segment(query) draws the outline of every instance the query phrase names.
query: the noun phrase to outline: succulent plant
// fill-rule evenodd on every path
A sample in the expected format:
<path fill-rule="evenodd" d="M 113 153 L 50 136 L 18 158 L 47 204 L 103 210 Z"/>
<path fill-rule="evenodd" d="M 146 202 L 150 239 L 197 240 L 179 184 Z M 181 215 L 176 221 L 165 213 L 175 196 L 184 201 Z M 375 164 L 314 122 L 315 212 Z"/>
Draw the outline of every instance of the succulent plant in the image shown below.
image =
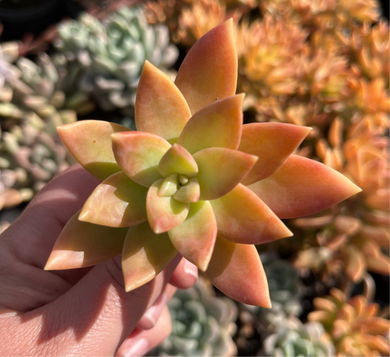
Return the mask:
<path fill-rule="evenodd" d="M 178 55 L 177 47 L 169 43 L 169 34 L 165 25 L 148 26 L 142 7 L 122 7 L 103 21 L 100 21 L 87 13 L 83 13 L 78 20 L 61 23 L 58 28 L 59 37 L 54 43 L 59 55 L 55 56 L 57 62 L 63 63 L 67 61 L 79 69 L 78 87 L 82 93 L 91 94 L 102 109 L 108 111 L 118 108 L 131 115 L 134 103 L 136 90 L 144 61 L 147 60 L 159 68 L 166 70 L 174 63 Z"/>
<path fill-rule="evenodd" d="M 189 289 L 185 290 L 178 290 L 168 304 L 171 316 L 172 324 L 172 330 L 171 335 L 154 350 L 149 353 L 153 356 L 237 356 L 237 350 L 232 338 L 236 330 L 235 322 L 237 315 L 237 308 L 233 301 L 225 297 L 216 297 L 212 287 L 203 279 L 199 279 L 195 285 Z"/>
<path fill-rule="evenodd" d="M 317 298 L 313 300 L 315 310 L 308 315 L 309 321 L 313 321 L 320 322 L 329 333 L 336 347 L 336 356 L 388 356 L 390 352 L 388 342 L 385 335 L 389 331 L 390 325 L 389 321 L 381 317 L 377 316 L 379 308 L 378 304 L 368 302 L 366 297 L 362 295 L 353 296 L 349 301 L 343 292 L 335 288 L 330 291 L 330 296 L 322 298 Z"/>
<path fill-rule="evenodd" d="M 0 45 L 0 69 L 0 120 L 1 128 L 0 153 L 0 209 L 12 207 L 29 200 L 56 174 L 68 167 L 70 161 L 66 150 L 60 141 L 56 130 L 56 126 L 76 121 L 76 117 L 74 111 L 63 109 L 65 95 L 58 87 L 59 75 L 49 57 L 43 53 L 38 56 L 38 63 L 36 64 L 26 58 L 18 57 L 19 52 L 17 43 L 10 42 Z"/>
<path fill-rule="evenodd" d="M 335 349 L 331 342 L 323 327 L 320 323 L 311 322 L 303 324 L 297 319 L 289 317 L 289 319 L 285 319 L 283 325 L 279 326 L 276 332 L 267 336 L 263 343 L 263 347 L 258 355 L 280 357 L 285 356 L 294 357 L 292 356 L 329 357 L 334 356 Z"/>
<path fill-rule="evenodd" d="M 255 123 L 242 126 L 242 94 L 236 95 L 237 61 L 233 37 L 232 20 L 228 20 L 202 37 L 192 48 L 183 62 L 174 83 L 163 73 L 147 61 L 144 65 L 138 88 L 135 109 L 136 132 L 117 125 L 99 121 L 84 121 L 59 127 L 61 139 L 78 161 L 91 173 L 103 181 L 93 192 L 80 211 L 71 218 L 56 242 L 45 269 L 67 269 L 93 265 L 122 253 L 122 263 L 126 292 L 138 287 L 153 279 L 179 253 L 199 267 L 213 284 L 228 296 L 245 303 L 263 306 L 270 305 L 266 278 L 255 245 L 291 235 L 279 218 L 297 217 L 322 210 L 360 191 L 358 187 L 338 172 L 320 163 L 292 154 L 310 129 L 281 123 Z"/>

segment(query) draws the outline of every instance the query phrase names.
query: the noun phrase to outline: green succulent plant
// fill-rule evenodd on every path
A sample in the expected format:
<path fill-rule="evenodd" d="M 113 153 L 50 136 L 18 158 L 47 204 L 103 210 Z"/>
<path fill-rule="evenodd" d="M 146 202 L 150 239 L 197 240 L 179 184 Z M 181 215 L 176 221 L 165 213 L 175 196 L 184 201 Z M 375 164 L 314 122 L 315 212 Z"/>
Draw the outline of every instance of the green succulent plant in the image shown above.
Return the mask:
<path fill-rule="evenodd" d="M 169 33 L 165 25 L 148 25 L 142 7 L 136 7 L 130 8 L 122 7 L 102 22 L 87 13 L 82 14 L 79 19 L 60 24 L 58 28 L 59 37 L 54 44 L 59 53 L 55 61 L 63 64 L 67 61 L 76 65 L 71 72 L 78 72 L 78 85 L 81 92 L 91 94 L 102 109 L 108 111 L 119 108 L 127 115 L 132 115 L 136 90 L 143 65 L 146 59 L 161 70 L 166 70 L 177 60 L 178 52 L 176 47 L 169 43 Z"/>
<path fill-rule="evenodd" d="M 279 326 L 277 332 L 270 335 L 263 341 L 263 348 L 259 355 L 280 357 L 285 356 L 293 357 L 294 356 L 301 357 L 308 356 L 313 357 L 334 356 L 335 349 L 331 342 L 329 342 L 327 334 L 326 334 L 322 325 L 318 323 L 309 323 L 303 324 L 297 319 L 293 318 L 285 319 L 283 326 Z"/>
<path fill-rule="evenodd" d="M 65 101 L 65 93 L 59 89 L 59 73 L 47 54 L 43 53 L 38 56 L 37 64 L 24 57 L 18 57 L 18 46 L 15 42 L 0 44 L 0 123 L 1 127 L 0 146 L 0 209 L 12 207 L 29 200 L 55 175 L 68 167 L 71 160 L 59 139 L 56 128 L 60 125 L 73 122 L 77 119 L 73 110 L 63 109 Z"/>
<path fill-rule="evenodd" d="M 217 297 L 210 285 L 206 283 L 202 278 L 192 288 L 185 290 L 178 290 L 175 295 L 168 303 L 172 321 L 172 334 L 158 346 L 151 354 L 155 356 L 236 356 L 237 350 L 231 336 L 236 332 L 236 326 L 235 322 L 237 315 L 237 308 L 233 301 L 225 297 Z"/>

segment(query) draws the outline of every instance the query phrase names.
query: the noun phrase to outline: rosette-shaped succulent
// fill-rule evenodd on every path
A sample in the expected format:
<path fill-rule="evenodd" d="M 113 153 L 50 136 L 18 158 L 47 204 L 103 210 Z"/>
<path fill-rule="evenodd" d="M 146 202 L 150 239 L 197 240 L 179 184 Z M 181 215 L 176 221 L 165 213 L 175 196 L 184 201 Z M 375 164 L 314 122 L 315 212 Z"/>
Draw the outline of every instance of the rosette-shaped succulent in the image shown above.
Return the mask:
<path fill-rule="evenodd" d="M 324 330 L 323 326 L 319 323 L 311 322 L 303 324 L 297 319 L 290 318 L 284 320 L 284 324 L 279 326 L 277 332 L 268 336 L 263 343 L 263 348 L 258 355 L 265 356 L 284 357 L 282 356 L 291 357 L 297 356 L 317 357 L 334 356 L 335 349 Z"/>
<path fill-rule="evenodd" d="M 212 287 L 206 283 L 204 279 L 199 279 L 195 285 L 189 289 L 185 290 L 178 290 L 173 298 L 169 301 L 168 306 L 170 311 L 172 323 L 172 330 L 171 335 L 154 350 L 150 355 L 158 356 L 237 356 L 237 349 L 232 339 L 232 336 L 236 330 L 235 320 L 237 316 L 237 308 L 233 301 L 225 297 L 216 297 Z"/>
<path fill-rule="evenodd" d="M 234 299 L 253 305 L 270 306 L 266 278 L 255 245 L 291 235 L 279 218 L 297 217 L 322 210 L 360 191 L 358 187 L 337 172 L 317 162 L 291 154 L 311 129 L 303 127 L 278 123 L 259 123 L 242 125 L 242 94 L 236 95 L 237 63 L 231 19 L 206 34 L 193 46 L 181 65 L 174 83 L 162 72 L 148 62 L 144 65 L 138 88 L 135 106 L 135 118 L 137 131 L 133 132 L 124 127 L 100 121 L 84 121 L 59 128 L 60 136 L 75 158 L 91 173 L 103 181 L 93 192 L 81 210 L 71 218 L 56 242 L 45 269 L 62 269 L 82 267 L 98 263 L 122 253 L 122 265 L 126 289 L 130 291 L 150 281 L 179 253 L 199 267 L 216 287 Z"/>
<path fill-rule="evenodd" d="M 63 23 L 59 26 L 58 31 L 60 38 L 54 43 L 56 47 L 66 58 L 70 62 L 76 62 L 82 70 L 79 82 L 80 90 L 85 93 L 91 93 L 102 109 L 111 110 L 118 108 L 131 110 L 134 104 L 135 94 L 143 64 L 147 60 L 161 69 L 168 69 L 175 61 L 178 55 L 177 47 L 169 43 L 169 34 L 165 25 L 148 26 L 142 7 L 136 7 L 132 8 L 122 7 L 102 22 L 87 13 L 83 13 L 78 20 Z"/>
<path fill-rule="evenodd" d="M 330 290 L 330 295 L 324 298 L 316 298 L 313 302 L 316 311 L 309 313 L 308 317 L 309 321 L 321 322 L 325 329 L 329 332 L 336 347 L 336 356 L 388 356 L 390 352 L 388 342 L 385 335 L 389 330 L 390 325 L 388 320 L 378 316 L 379 305 L 374 303 L 369 303 L 365 297 L 361 295 L 355 296 L 348 300 L 344 293 L 335 288 Z"/>

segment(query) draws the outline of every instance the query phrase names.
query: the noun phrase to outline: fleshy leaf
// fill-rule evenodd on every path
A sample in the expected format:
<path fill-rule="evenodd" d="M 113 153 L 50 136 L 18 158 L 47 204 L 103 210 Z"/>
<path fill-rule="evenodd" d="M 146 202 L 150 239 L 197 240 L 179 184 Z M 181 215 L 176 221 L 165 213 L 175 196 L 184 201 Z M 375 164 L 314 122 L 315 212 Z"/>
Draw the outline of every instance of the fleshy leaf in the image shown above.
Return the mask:
<path fill-rule="evenodd" d="M 208 201 L 201 201 L 192 204 L 188 215 L 186 219 L 183 223 L 169 231 L 168 234 L 173 244 L 180 254 L 203 270 L 206 270 L 212 254 L 217 234 L 217 225 L 211 205 Z"/>
<path fill-rule="evenodd" d="M 84 168 L 98 179 L 103 180 L 121 170 L 116 162 L 112 149 L 112 145 L 111 134 L 118 132 L 131 131 L 130 129 L 118 124 L 95 120 L 85 120 L 63 125 L 57 128 L 59 134 L 62 141 L 69 151 Z"/>
<path fill-rule="evenodd" d="M 191 113 L 186 101 L 180 91 L 170 79 L 160 70 L 153 66 L 150 62 L 146 61 L 143 68 L 138 86 L 135 107 L 135 118 L 137 130 L 155 134 L 167 140 L 175 139 L 179 136 L 185 125 L 191 116 Z"/>
<path fill-rule="evenodd" d="M 160 187 L 164 180 L 162 179 L 155 182 L 149 189 L 146 201 L 148 221 L 153 231 L 157 234 L 169 231 L 183 222 L 186 218 L 188 214 L 190 205 L 189 203 L 184 203 L 177 201 L 171 197 L 160 197 L 158 194 Z"/>
<path fill-rule="evenodd" d="M 243 124 L 241 141 L 238 150 L 253 155 L 258 156 L 258 160 L 248 175 L 243 179 L 242 184 L 247 185 L 252 184 L 269 176 L 275 172 L 297 148 L 310 131 L 312 129 L 307 127 L 296 125 L 281 123 L 253 123 L 244 125 Z"/>
<path fill-rule="evenodd" d="M 113 134 L 112 137 L 113 149 L 116 161 L 125 174 L 138 184 L 149 188 L 156 180 L 161 179 L 161 176 L 158 170 L 158 165 L 160 160 L 171 146 L 167 141 L 156 135 L 143 132 L 130 132 L 126 133 L 121 133 Z"/>
<path fill-rule="evenodd" d="M 295 218 L 315 213 L 328 208 L 361 191 L 361 189 L 341 174 L 333 169 L 316 161 L 292 154 L 285 163 L 272 175 L 263 180 L 256 182 L 248 187 L 258 195 L 272 210 L 279 218 Z"/>
<path fill-rule="evenodd" d="M 79 221 L 78 218 L 80 210 L 67 223 L 55 243 L 52 251 L 44 269 L 47 270 L 56 270 L 71 269 L 91 266 L 105 261 L 121 254 L 128 228 L 112 228 Z"/>
<path fill-rule="evenodd" d="M 200 187 L 200 200 L 212 200 L 221 197 L 233 189 L 247 174 L 256 162 L 257 157 L 234 150 L 223 148 L 208 148 L 195 153 L 193 156 L 198 165 L 199 172 L 197 177 Z"/>
<path fill-rule="evenodd" d="M 211 147 L 221 147 L 236 150 L 240 143 L 241 131 L 243 119 L 242 106 L 244 94 L 240 94 L 216 101 L 200 110 L 189 120 L 179 138 L 177 143 L 184 147 L 192 154 L 200 150 Z"/>
<path fill-rule="evenodd" d="M 261 244 L 285 237 L 292 236 L 292 233 L 274 213 L 250 189 L 240 183 L 234 189 L 224 196 L 216 200 L 210 201 L 214 211 L 217 222 L 218 230 L 218 235 L 233 242 L 244 244 Z"/>
<path fill-rule="evenodd" d="M 122 267 L 125 283 L 125 288 L 127 292 L 145 284 L 157 276 L 170 262 L 176 256 L 177 252 L 166 233 L 157 235 L 150 228 L 147 221 L 136 226 L 129 228 L 123 248 L 122 257 Z"/>
<path fill-rule="evenodd" d="M 255 305 L 270 308 L 271 304 L 268 288 L 268 284 L 264 270 L 257 251 L 254 245 L 237 244 L 218 237 L 216 242 L 211 260 L 205 274 L 210 281 L 221 291 L 233 299 L 246 304 Z"/>
<path fill-rule="evenodd" d="M 195 178 L 191 178 L 188 183 L 184 186 L 179 188 L 179 190 L 175 193 L 173 197 L 177 200 L 181 202 L 184 202 L 193 203 L 198 201 L 200 196 L 200 188 L 198 180 Z"/>
<path fill-rule="evenodd" d="M 207 33 L 194 44 L 183 61 L 176 77 L 175 83 L 185 98 L 193 115 L 199 110 L 218 99 L 222 99 L 234 95 L 236 90 L 237 76 L 237 58 L 233 35 L 233 21 L 230 19 Z"/>
<path fill-rule="evenodd" d="M 85 203 L 79 216 L 79 220 L 104 226 L 115 227 L 128 227 L 136 225 L 147 220 L 146 207 L 146 197 L 148 189 L 136 183 L 122 172 L 118 172 L 105 180 L 99 185 L 95 189 Z"/>
<path fill-rule="evenodd" d="M 159 162 L 158 169 L 160 173 L 163 177 L 176 173 L 184 175 L 188 177 L 195 177 L 198 172 L 198 167 L 196 162 L 190 153 L 182 146 L 177 144 L 173 144 L 171 148 L 166 152 Z"/>
<path fill-rule="evenodd" d="M 178 174 L 176 173 L 177 174 L 172 174 L 166 177 L 161 184 L 159 189 L 158 191 L 158 195 L 162 197 L 170 197 L 174 195 L 177 191 L 179 182 L 178 178 Z"/>

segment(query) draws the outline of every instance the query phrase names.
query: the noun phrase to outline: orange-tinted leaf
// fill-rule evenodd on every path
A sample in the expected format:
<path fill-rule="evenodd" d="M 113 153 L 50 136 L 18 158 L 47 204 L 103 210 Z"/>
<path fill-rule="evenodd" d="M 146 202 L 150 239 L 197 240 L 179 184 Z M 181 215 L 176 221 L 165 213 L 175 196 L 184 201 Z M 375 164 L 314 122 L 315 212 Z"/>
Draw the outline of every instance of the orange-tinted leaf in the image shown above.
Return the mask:
<path fill-rule="evenodd" d="M 168 234 L 173 244 L 180 254 L 203 270 L 206 270 L 212 254 L 217 234 L 217 225 L 211 205 L 208 201 L 201 201 L 191 204 L 189 213 L 185 221 L 178 226 L 169 231 Z"/>
<path fill-rule="evenodd" d="M 150 62 L 146 61 L 143 68 L 138 86 L 135 107 L 135 118 L 137 130 L 155 134 L 167 140 L 175 139 L 179 136 L 185 125 L 191 116 L 190 110 L 182 94 L 171 80 L 160 70 L 153 66 Z"/>
<path fill-rule="evenodd" d="M 179 138 L 177 143 L 184 147 L 192 154 L 200 150 L 211 147 L 221 147 L 236 150 L 240 143 L 241 131 L 243 119 L 242 106 L 244 95 L 242 94 L 215 101 L 200 110 L 189 120 Z"/>
<path fill-rule="evenodd" d="M 184 175 L 188 177 L 193 177 L 197 175 L 198 171 L 198 167 L 196 162 L 190 153 L 182 146 L 177 144 L 173 144 L 171 148 L 166 152 L 159 162 L 158 169 L 160 173 L 163 177 L 176 173 Z"/>
<path fill-rule="evenodd" d="M 158 170 L 158 165 L 161 159 L 171 146 L 166 140 L 156 135 L 144 132 L 129 132 L 127 133 L 118 133 L 112 135 L 113 149 L 116 160 L 121 169 L 134 181 L 142 186 L 149 187 L 152 183 L 161 178 L 161 176 Z"/>
<path fill-rule="evenodd" d="M 345 272 L 347 276 L 351 280 L 356 283 L 360 281 L 363 275 L 366 270 L 366 265 L 364 257 L 360 251 L 355 247 L 349 244 L 346 248 L 346 263 Z"/>
<path fill-rule="evenodd" d="M 237 244 L 217 237 L 213 254 L 207 270 L 204 272 L 208 279 L 221 291 L 233 299 L 246 304 L 261 306 L 270 308 L 271 304 L 266 276 L 256 248 L 252 245 L 247 245 Z"/>
<path fill-rule="evenodd" d="M 258 157 L 259 158 L 255 165 L 249 174 L 243 179 L 242 183 L 246 185 L 252 184 L 269 176 L 275 172 L 297 148 L 312 128 L 296 125 L 281 123 L 269 122 L 271 123 L 255 123 L 243 125 L 242 134 L 239 150 Z"/>
<path fill-rule="evenodd" d="M 175 199 L 181 202 L 193 203 L 198 201 L 200 196 L 200 189 L 198 180 L 195 178 L 191 178 L 188 183 L 184 186 L 180 187 L 178 191 L 173 195 L 174 199 Z"/>
<path fill-rule="evenodd" d="M 176 256 L 177 252 L 166 233 L 156 235 L 151 229 L 147 221 L 136 226 L 129 228 L 123 248 L 122 257 L 122 268 L 124 276 L 126 292 L 130 291 L 150 281 L 166 267 L 172 259 Z"/>
<path fill-rule="evenodd" d="M 233 35 L 233 21 L 230 19 L 207 33 L 193 45 L 181 65 L 176 78 L 175 83 L 185 98 L 190 108 L 192 114 L 196 113 L 200 109 L 213 102 L 217 99 L 222 99 L 234 95 L 236 90 L 237 74 L 237 58 Z"/>
<path fill-rule="evenodd" d="M 128 228 L 112 228 L 79 221 L 78 218 L 80 212 L 77 212 L 67 223 L 56 241 L 50 256 L 45 266 L 45 270 L 59 270 L 86 267 L 97 264 L 112 258 L 120 254 L 122 250 L 123 245 Z"/>
<path fill-rule="evenodd" d="M 218 235 L 233 242 L 245 244 L 260 244 L 293 235 L 290 231 L 280 220 L 250 189 L 240 183 L 234 189 L 224 196 L 216 200 L 210 201 L 216 217 L 218 229 Z"/>
<path fill-rule="evenodd" d="M 226 194 L 234 188 L 247 174 L 256 162 L 257 157 L 234 150 L 223 148 L 209 148 L 196 152 L 193 156 L 198 165 L 199 172 L 197 177 L 200 187 L 200 200 L 211 200 L 216 199 Z"/>
<path fill-rule="evenodd" d="M 272 175 L 247 187 L 253 191 L 281 218 L 295 218 L 315 213 L 328 208 L 340 202 L 361 191 L 362 190 L 340 173 L 319 162 L 295 155 L 291 155 L 285 163 Z"/>
<path fill-rule="evenodd" d="M 101 180 L 105 179 L 114 173 L 120 171 L 120 169 L 116 162 L 112 149 L 112 145 L 111 134 L 118 132 L 131 131 L 130 129 L 120 125 L 103 121 L 93 120 L 84 120 L 58 127 L 57 129 L 61 139 L 70 152 L 83 167 L 94 176 Z"/>
<path fill-rule="evenodd" d="M 95 224 L 112 227 L 129 227 L 138 224 L 147 220 L 146 207 L 146 197 L 148 189 L 145 187 L 137 184 L 122 172 L 118 172 L 105 180 L 96 188 L 87 200 L 83 207 L 79 216 L 79 220 Z"/>
<path fill-rule="evenodd" d="M 172 197 L 161 197 L 158 193 L 160 187 L 164 180 L 162 179 L 155 182 L 149 189 L 147 196 L 147 214 L 149 223 L 153 231 L 158 234 L 171 230 L 183 222 L 186 218 L 189 212 L 190 204 L 177 201 Z"/>

